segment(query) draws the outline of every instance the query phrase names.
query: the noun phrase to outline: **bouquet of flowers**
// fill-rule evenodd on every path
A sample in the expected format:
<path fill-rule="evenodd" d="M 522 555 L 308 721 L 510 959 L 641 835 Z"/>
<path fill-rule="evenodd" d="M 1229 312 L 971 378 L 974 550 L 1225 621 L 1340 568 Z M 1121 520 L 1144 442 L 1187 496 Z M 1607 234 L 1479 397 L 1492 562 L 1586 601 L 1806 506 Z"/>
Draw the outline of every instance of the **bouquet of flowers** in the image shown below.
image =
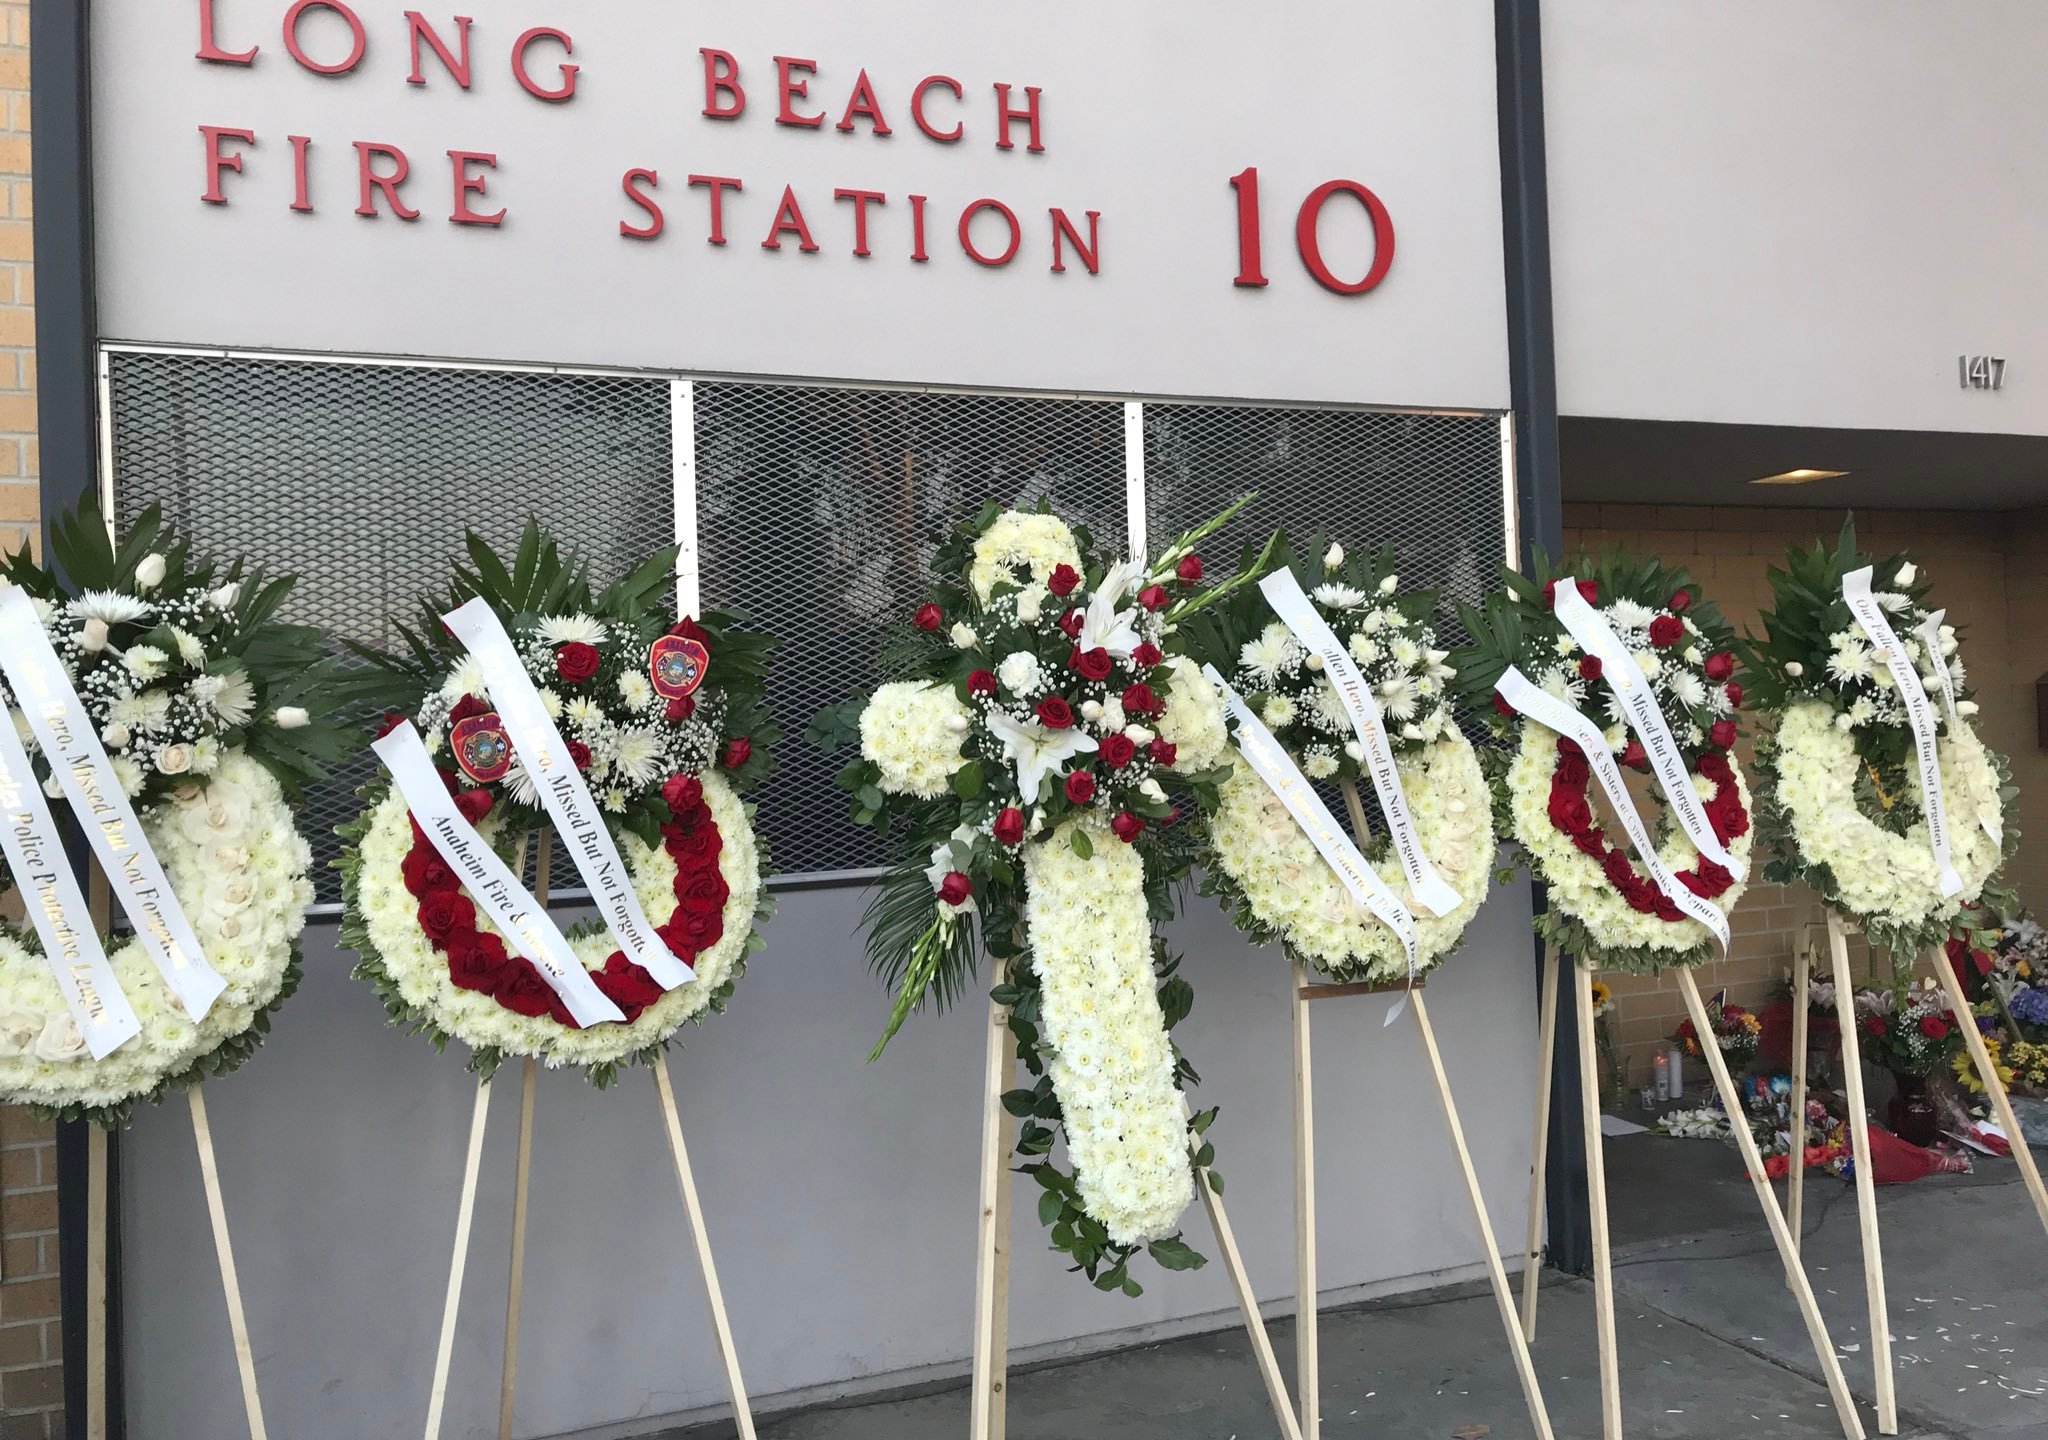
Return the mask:
<path fill-rule="evenodd" d="M 1830 905 L 1859 922 L 1874 943 L 1903 958 L 1945 941 L 1964 906 L 1980 899 L 2018 840 L 2008 812 L 2014 794 L 2005 760 L 1981 744 L 1972 723 L 1977 711 L 1962 663 L 1958 630 L 1928 606 L 1929 587 L 1914 564 L 1897 555 L 1872 560 L 1857 549 L 1853 525 L 1846 525 L 1835 545 L 1794 550 L 1770 575 L 1774 605 L 1763 617 L 1765 634 L 1745 644 L 1745 687 L 1775 723 L 1755 751 L 1765 780 L 1759 826 L 1773 855 L 1765 876 L 1777 884 L 1809 884 Z M 1933 771 L 1947 821 L 1939 850 L 1927 813 L 1929 772 L 1919 764 L 1914 714 L 1922 715 L 1934 744 Z"/>
<path fill-rule="evenodd" d="M 508 1055 L 578 1066 L 603 1087 L 623 1062 L 650 1063 L 683 1025 L 724 1009 L 770 907 L 761 885 L 769 863 L 742 794 L 770 772 L 776 731 L 762 701 L 772 640 L 719 613 L 673 619 L 665 610 L 674 552 L 664 552 L 600 593 L 586 570 L 529 522 L 510 566 L 473 535 L 449 596 L 425 603 L 419 625 L 401 628 L 402 654 L 365 652 L 403 708 L 386 718 L 386 732 L 410 719 L 461 815 L 494 852 L 523 869 L 530 839 L 551 846 L 555 830 L 536 783 L 514 748 L 481 661 L 443 625 L 441 615 L 480 599 L 503 628 L 517 664 L 593 802 L 661 950 L 683 967 L 665 984 L 601 922 L 585 923 L 562 937 L 620 1020 L 580 1025 L 564 990 L 477 905 L 409 809 L 408 797 L 381 775 L 364 789 L 362 814 L 345 828 L 343 941 L 361 957 L 355 975 L 373 984 L 394 1023 L 425 1034 L 439 1049 L 451 1036 L 471 1046 L 470 1069 L 487 1078 Z"/>
<path fill-rule="evenodd" d="M 137 1100 L 236 1069 L 262 1043 L 272 1013 L 296 988 L 305 908 L 312 902 L 310 847 L 297 831 L 292 808 L 303 786 L 347 752 L 348 736 L 335 717 L 356 698 L 317 630 L 278 619 L 295 583 L 243 563 L 206 560 L 152 507 L 119 538 L 91 502 L 52 525 L 51 570 L 23 550 L 0 561 L 0 589 L 23 628 L 6 640 L 5 670 L 34 689 L 32 705 L 10 684 L 0 685 L 29 774 L 8 773 L 8 821 L 20 845 L 40 824 L 26 788 L 74 803 L 74 814 L 127 855 L 111 888 L 139 932 L 126 941 L 96 936 L 65 964 L 69 986 L 59 983 L 41 925 L 0 925 L 0 1096 L 63 1117 L 121 1124 Z M 61 859 L 24 876 L 0 863 L 0 888 L 20 887 L 42 921 L 64 914 L 68 865 Z M 113 1016 L 128 1036 L 96 1059 L 90 1041 Z M 54 774 L 46 739 L 65 746 L 64 775 Z M 137 904 L 155 908 L 144 936 Z M 160 865 L 168 899 L 148 876 Z"/>
<path fill-rule="evenodd" d="M 1905 979 L 1891 987 L 1858 992 L 1855 1003 L 1863 1054 L 1876 1064 L 1898 1075 L 1923 1078 L 1933 1073 L 1963 1049 L 1961 1032 L 1936 981 L 1929 979 L 1917 985 Z"/>
<path fill-rule="evenodd" d="M 1199 841 L 1182 818 L 1226 777 L 1228 740 L 1217 696 L 1192 662 L 1175 653 L 1174 628 L 1250 578 L 1205 588 L 1197 543 L 1242 507 L 1243 501 L 1147 562 L 1114 558 L 1049 510 L 1007 512 L 992 504 L 942 541 L 933 563 L 936 585 L 883 656 L 883 669 L 908 677 L 819 714 L 810 733 L 826 750 L 858 740 L 859 754 L 840 774 L 854 821 L 894 837 L 899 856 L 866 913 L 870 961 L 898 993 L 875 1055 L 928 995 L 944 1006 L 966 991 L 983 948 L 995 964 L 993 999 L 1010 1007 L 1010 1026 L 1035 1085 L 1004 1097 L 1022 1124 L 1016 1150 L 1045 1193 L 1039 1210 L 1055 1245 L 1101 1288 L 1141 1292 L 1127 1265 L 1141 1249 L 1171 1270 L 1204 1263 L 1175 1233 L 1197 1171 L 1207 1171 L 1214 1151 L 1202 1137 L 1215 1112 L 1187 1118 L 1179 1089 L 1196 1078 L 1167 1033 L 1192 1008 L 1193 992 L 1153 925 L 1173 913 L 1172 886 L 1187 874 Z M 1050 1157 L 1063 1133 L 1072 1173 Z"/>
<path fill-rule="evenodd" d="M 1732 1074 L 1738 1074 L 1754 1058 L 1759 1047 L 1762 1024 L 1754 1013 L 1726 999 L 1724 995 L 1717 995 L 1707 1002 L 1706 1008 L 1714 1039 Z M 1671 1037 L 1690 1058 L 1702 1058 L 1701 1038 L 1692 1020 L 1688 1018 L 1680 1022 Z"/>

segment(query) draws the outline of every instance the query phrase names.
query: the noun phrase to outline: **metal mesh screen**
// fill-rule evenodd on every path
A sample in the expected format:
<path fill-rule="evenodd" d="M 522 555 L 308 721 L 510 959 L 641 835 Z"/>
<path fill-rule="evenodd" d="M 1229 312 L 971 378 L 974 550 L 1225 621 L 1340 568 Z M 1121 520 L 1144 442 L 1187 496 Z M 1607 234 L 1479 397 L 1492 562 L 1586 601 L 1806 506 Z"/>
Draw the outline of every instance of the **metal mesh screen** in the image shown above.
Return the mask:
<path fill-rule="evenodd" d="M 116 352 L 109 355 L 116 512 L 124 522 L 157 503 L 210 554 L 248 557 L 300 576 L 287 616 L 369 645 L 390 645 L 392 618 L 410 619 L 417 596 L 444 589 L 467 529 L 509 545 L 530 513 L 590 559 L 602 580 L 615 577 L 671 541 L 673 522 L 669 386 L 657 380 Z M 375 766 L 367 751 L 342 774 L 310 794 L 303 825 L 315 844 L 320 902 L 338 901 L 338 880 L 325 864 L 337 847 L 331 829 L 356 811 L 354 792 Z"/>
<path fill-rule="evenodd" d="M 1260 498 L 1204 549 L 1214 561 L 1235 561 L 1240 547 L 1283 527 L 1298 545 L 1319 529 L 1353 549 L 1391 542 L 1399 554 L 1403 587 L 1437 588 L 1443 595 L 1436 621 L 1439 639 L 1464 640 L 1451 607 L 1458 601 L 1476 603 L 1492 587 L 1505 554 L 1506 527 L 1501 422 L 1497 415 L 1148 403 L 1145 408 L 1147 525 L 1155 549 L 1250 489 Z"/>
<path fill-rule="evenodd" d="M 874 866 L 884 857 L 875 837 L 846 823 L 844 798 L 831 782 L 844 757 L 825 756 L 805 744 L 801 731 L 817 708 L 881 681 L 870 662 L 884 627 L 907 616 L 925 591 L 934 541 L 945 529 L 989 500 L 1024 506 L 1046 497 L 1108 545 L 1121 546 L 1126 532 L 1123 409 L 1112 401 L 702 382 L 696 388 L 697 500 L 703 601 L 739 610 L 773 630 L 781 639 L 769 694 L 786 731 L 776 773 L 761 795 L 760 824 L 784 873 L 807 874 Z"/>

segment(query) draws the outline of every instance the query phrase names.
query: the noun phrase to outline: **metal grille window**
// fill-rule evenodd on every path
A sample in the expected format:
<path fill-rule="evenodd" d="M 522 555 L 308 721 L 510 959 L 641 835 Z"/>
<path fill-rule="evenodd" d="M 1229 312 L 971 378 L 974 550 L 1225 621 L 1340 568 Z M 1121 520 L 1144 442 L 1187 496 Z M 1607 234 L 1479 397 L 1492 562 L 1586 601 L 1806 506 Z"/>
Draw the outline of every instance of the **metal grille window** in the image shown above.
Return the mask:
<path fill-rule="evenodd" d="M 1025 506 L 1046 498 L 1114 549 L 1140 517 L 1154 546 L 1251 488 L 1260 502 L 1205 550 L 1218 563 L 1277 524 L 1300 536 L 1325 527 L 1354 545 L 1395 542 L 1409 583 L 1441 587 L 1448 600 L 1479 598 L 1506 548 L 1502 435 L 1499 416 L 1198 404 L 707 380 L 680 386 L 667 377 L 110 349 L 105 355 L 109 482 L 123 521 L 155 502 L 213 552 L 245 553 L 301 575 L 290 615 L 367 644 L 387 645 L 419 595 L 442 588 L 467 528 L 505 545 L 531 513 L 610 579 L 684 533 L 692 535 L 702 603 L 736 611 L 781 638 L 770 698 L 784 731 L 777 774 L 760 795 L 760 823 L 784 875 L 818 877 L 863 870 L 881 859 L 874 837 L 848 824 L 832 778 L 841 761 L 810 749 L 802 734 L 816 708 L 879 682 L 872 661 L 881 629 L 905 615 L 925 588 L 933 545 L 946 526 L 990 500 Z M 310 798 L 305 825 L 324 861 L 373 761 L 365 757 Z M 1125 445 L 1143 433 L 1142 472 Z M 323 865 L 320 900 L 339 898 Z M 693 454 L 678 458 L 677 437 L 694 436 Z"/>

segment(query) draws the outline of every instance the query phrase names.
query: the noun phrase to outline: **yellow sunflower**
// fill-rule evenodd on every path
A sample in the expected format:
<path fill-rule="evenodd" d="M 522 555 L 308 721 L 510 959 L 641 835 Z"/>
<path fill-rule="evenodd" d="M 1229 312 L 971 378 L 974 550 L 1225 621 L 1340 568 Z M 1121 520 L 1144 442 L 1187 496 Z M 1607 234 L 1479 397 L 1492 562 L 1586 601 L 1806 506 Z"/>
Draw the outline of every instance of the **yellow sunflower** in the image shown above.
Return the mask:
<path fill-rule="evenodd" d="M 1965 1048 L 1956 1053 L 1952 1060 L 1952 1068 L 1957 1077 L 1966 1088 L 1975 1093 L 1983 1093 L 1986 1088 L 1976 1069 L 1969 1050 Z M 2013 1078 L 2013 1069 L 2001 1061 L 2001 1041 L 1996 1038 L 1985 1038 L 1985 1047 L 2002 1084 L 2009 1086 Z"/>
<path fill-rule="evenodd" d="M 1593 1005 L 1596 1011 L 1605 1008 L 1611 1001 L 1611 988 L 1603 981 L 1595 978 L 1591 983 L 1591 996 Z"/>

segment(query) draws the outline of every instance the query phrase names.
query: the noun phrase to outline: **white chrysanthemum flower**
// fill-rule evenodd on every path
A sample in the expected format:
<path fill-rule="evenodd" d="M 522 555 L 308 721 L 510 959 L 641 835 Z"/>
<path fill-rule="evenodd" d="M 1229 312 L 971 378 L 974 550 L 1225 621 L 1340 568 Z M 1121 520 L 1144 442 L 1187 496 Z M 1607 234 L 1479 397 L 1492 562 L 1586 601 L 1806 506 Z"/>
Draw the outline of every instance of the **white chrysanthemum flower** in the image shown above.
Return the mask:
<path fill-rule="evenodd" d="M 586 614 L 542 616 L 535 626 L 535 635 L 551 647 L 571 643 L 599 645 L 606 639 L 606 630 L 602 621 Z"/>
<path fill-rule="evenodd" d="M 159 678 L 164 674 L 168 663 L 168 657 L 164 651 L 156 647 L 147 645 L 138 645 L 130 648 L 123 657 L 123 662 L 129 674 L 141 683 L 146 684 Z"/>
<path fill-rule="evenodd" d="M 254 685 L 244 671 L 236 670 L 217 675 L 204 675 L 196 678 L 191 687 L 192 693 L 228 726 L 244 726 L 253 716 L 257 705 Z"/>
<path fill-rule="evenodd" d="M 652 685 L 646 676 L 637 671 L 628 671 L 620 677 L 617 688 L 622 701 L 629 709 L 637 711 L 646 707 L 655 698 Z"/>
<path fill-rule="evenodd" d="M 1312 593 L 1314 600 L 1327 607 L 1342 610 L 1357 608 L 1365 603 L 1367 599 L 1365 592 L 1343 583 L 1331 582 L 1317 586 Z"/>
<path fill-rule="evenodd" d="M 444 699 L 454 702 L 472 694 L 482 696 L 487 693 L 481 664 L 474 655 L 465 654 L 442 686 L 441 693 Z"/>
<path fill-rule="evenodd" d="M 1902 613 L 1912 608 L 1912 603 L 1909 596 L 1895 592 L 1885 591 L 1875 593 L 1873 597 L 1881 610 L 1896 613 Z"/>
<path fill-rule="evenodd" d="M 628 728 L 620 730 L 613 764 L 618 774 L 634 787 L 645 787 L 664 777 L 662 773 L 666 767 L 663 740 L 657 731 L 641 728 Z"/>
<path fill-rule="evenodd" d="M 1371 665 L 1379 659 L 1381 652 L 1379 644 L 1362 633 L 1354 633 L 1349 640 L 1347 647 L 1353 659 L 1361 665 Z"/>
<path fill-rule="evenodd" d="M 161 690 L 123 698 L 110 707 L 109 718 L 141 731 L 151 731 L 163 729 L 168 722 L 171 700 L 170 695 Z"/>
<path fill-rule="evenodd" d="M 1412 640 L 1404 636 L 1393 642 L 1391 650 L 1394 661 L 1402 667 L 1412 669 L 1422 660 L 1422 649 Z"/>
<path fill-rule="evenodd" d="M 1297 669 L 1306 652 L 1284 624 L 1275 622 L 1267 625 L 1258 637 L 1241 647 L 1239 659 L 1241 667 L 1259 687 L 1267 687 L 1277 683 L 1282 676 Z"/>
<path fill-rule="evenodd" d="M 1303 772 L 1309 779 L 1325 779 L 1335 774 L 1340 766 L 1333 752 L 1326 747 L 1316 746 L 1308 750 L 1303 757 L 1302 766 Z"/>
<path fill-rule="evenodd" d="M 558 692 L 548 688 L 541 688 L 537 692 L 542 708 L 551 721 L 560 721 L 563 709 L 563 702 Z"/>
<path fill-rule="evenodd" d="M 1025 696 L 1035 694 L 1042 684 L 1042 671 L 1037 657 L 1030 652 L 1019 650 L 1005 657 L 997 667 L 997 676 L 1003 687 L 1014 695 Z"/>
<path fill-rule="evenodd" d="M 606 718 L 602 709 L 596 702 L 587 697 L 575 697 L 564 703 L 563 714 L 572 726 L 583 731 L 594 731 L 605 723 Z"/>
<path fill-rule="evenodd" d="M 1296 710 L 1293 702 L 1285 696 L 1275 695 L 1267 699 L 1262 709 L 1262 718 L 1269 728 L 1280 729 L 1291 723 L 1295 717 Z"/>
<path fill-rule="evenodd" d="M 1706 704 L 1708 699 L 1707 687 L 1699 675 L 1690 670 L 1678 669 L 1671 672 L 1669 679 L 1670 693 L 1688 708 L 1698 708 Z M 1720 690 L 1722 695 L 1725 703 L 1725 690 Z"/>
<path fill-rule="evenodd" d="M 1646 630 L 1656 613 L 1649 608 L 1626 597 L 1616 600 L 1605 609 L 1606 618 L 1615 629 Z"/>
<path fill-rule="evenodd" d="M 153 607 L 147 602 L 135 596 L 121 592 L 101 590 L 88 590 L 67 604 L 66 611 L 75 618 L 100 621 L 109 626 L 137 621 L 149 615 Z"/>
<path fill-rule="evenodd" d="M 202 667 L 206 661 L 206 652 L 203 644 L 197 637 L 182 629 L 173 627 L 171 633 L 181 662 L 187 667 L 196 669 Z"/>
<path fill-rule="evenodd" d="M 112 757 L 111 762 L 114 774 L 124 794 L 131 798 L 141 793 L 146 776 L 140 766 L 133 760 L 124 755 Z"/>

